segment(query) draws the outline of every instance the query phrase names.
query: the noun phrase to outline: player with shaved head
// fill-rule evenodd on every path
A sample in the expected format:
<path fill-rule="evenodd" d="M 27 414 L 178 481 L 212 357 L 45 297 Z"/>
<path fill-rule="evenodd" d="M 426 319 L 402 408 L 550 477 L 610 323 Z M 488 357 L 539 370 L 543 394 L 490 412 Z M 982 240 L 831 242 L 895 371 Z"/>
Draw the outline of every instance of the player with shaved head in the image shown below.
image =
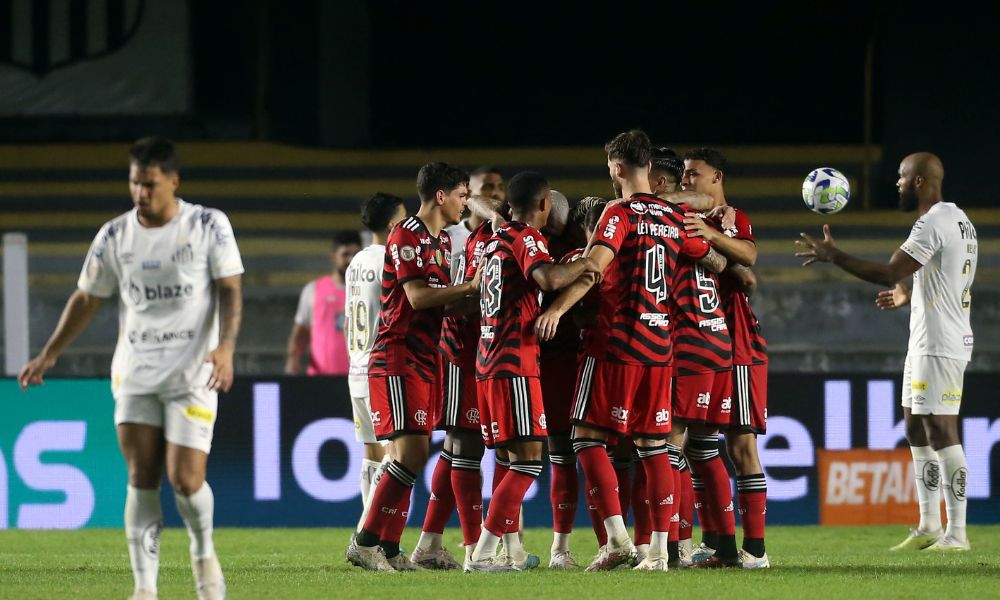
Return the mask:
<path fill-rule="evenodd" d="M 897 186 L 902 211 L 917 210 L 919 216 L 907 240 L 892 254 L 887 265 L 851 256 L 837 247 L 827 224 L 823 227 L 823 240 L 803 233 L 797 243 L 804 249 L 795 255 L 807 258 L 804 265 L 828 261 L 862 280 L 892 288 L 878 293 L 875 303 L 885 311 L 911 304 L 909 345 L 904 367 L 902 397 L 906 436 L 912 453 L 920 512 L 920 523 L 894 550 L 963 551 L 971 549 L 966 532 L 966 493 L 967 467 L 958 427 L 965 369 L 972 354 L 974 340 L 970 322 L 972 287 L 976 271 L 978 251 L 975 227 L 962 209 L 942 197 L 944 169 L 938 156 L 925 152 L 908 155 L 899 165 Z M 941 532 L 939 489 L 944 495 L 948 527 Z"/>

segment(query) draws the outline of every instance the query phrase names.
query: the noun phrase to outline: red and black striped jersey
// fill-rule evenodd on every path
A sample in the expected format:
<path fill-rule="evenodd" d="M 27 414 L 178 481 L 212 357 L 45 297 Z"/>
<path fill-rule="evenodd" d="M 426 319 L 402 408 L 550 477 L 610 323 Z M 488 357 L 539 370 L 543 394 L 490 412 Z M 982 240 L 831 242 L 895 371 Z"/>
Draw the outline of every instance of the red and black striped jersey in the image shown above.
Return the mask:
<path fill-rule="evenodd" d="M 580 350 L 580 331 L 569 314 L 561 321 L 553 339 L 540 343 L 540 350 L 543 356 L 554 355 L 576 357 Z M 585 248 L 576 248 L 563 236 L 549 238 L 549 250 L 553 260 L 561 264 L 567 264 L 576 260 L 583 255 Z M 543 294 L 542 305 L 543 313 L 559 295 L 559 291 Z"/>
<path fill-rule="evenodd" d="M 424 280 L 429 287 L 442 288 L 450 285 L 450 237 L 442 230 L 437 237 L 432 236 L 423 222 L 416 216 L 406 219 L 394 227 L 388 237 L 382 276 L 381 307 L 378 330 L 371 354 L 368 376 L 402 375 L 415 372 L 426 381 L 434 381 L 438 378 L 437 351 L 442 324 L 443 307 L 419 310 L 413 308 L 406 295 L 403 284 L 412 280 Z"/>
<path fill-rule="evenodd" d="M 481 380 L 508 377 L 539 376 L 539 345 L 534 329 L 535 320 L 540 313 L 540 289 L 531 274 L 534 269 L 553 262 L 541 233 L 535 228 L 520 222 L 511 222 L 501 226 L 489 240 L 481 259 L 484 263 L 480 283 L 480 308 L 481 332 L 477 357 L 477 378 Z"/>
<path fill-rule="evenodd" d="M 630 364 L 653 365 L 670 365 L 673 357 L 671 338 L 670 297 L 673 292 L 679 256 L 685 256 L 697 260 L 709 253 L 710 245 L 704 238 L 687 238 L 683 223 L 684 213 L 656 196 L 641 193 L 634 195 L 627 201 L 607 207 L 596 228 L 592 244 L 605 246 L 615 253 L 615 258 L 606 269 L 600 287 L 600 306 L 597 324 L 586 331 L 584 339 L 584 354 L 598 359 Z"/>
<path fill-rule="evenodd" d="M 726 371 L 732 369 L 732 342 L 722 306 L 717 275 L 707 270 L 695 261 L 686 258 L 679 261 L 676 277 L 675 290 L 671 297 L 671 312 L 674 323 L 673 341 L 674 347 L 674 369 L 677 375 L 687 375 L 707 372 Z M 685 205 L 677 205 L 682 213 L 690 211 Z"/>
<path fill-rule="evenodd" d="M 477 347 L 480 334 L 479 316 L 477 312 L 471 314 L 445 317 L 442 328 L 440 350 L 446 360 L 462 368 L 474 369 L 475 365 Z M 484 222 L 472 231 L 466 241 L 457 272 L 457 283 L 461 283 L 473 277 L 487 242 L 493 235 L 491 222 Z"/>
<path fill-rule="evenodd" d="M 762 364 L 767 362 L 767 348 L 765 340 L 761 334 L 759 321 L 751 309 L 749 302 L 738 281 L 730 273 L 724 272 L 720 278 L 720 292 L 722 305 L 732 340 L 733 363 L 738 365 Z M 730 238 L 754 241 L 751 222 L 744 211 L 735 208 L 735 222 L 733 227 L 724 231 Z"/>

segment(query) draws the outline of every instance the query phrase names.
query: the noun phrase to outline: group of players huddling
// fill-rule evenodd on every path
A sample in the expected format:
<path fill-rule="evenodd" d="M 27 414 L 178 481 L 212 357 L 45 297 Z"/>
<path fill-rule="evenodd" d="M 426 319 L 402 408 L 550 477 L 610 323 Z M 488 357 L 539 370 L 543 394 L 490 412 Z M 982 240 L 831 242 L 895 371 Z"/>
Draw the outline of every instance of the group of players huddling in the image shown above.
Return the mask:
<path fill-rule="evenodd" d="M 549 568 L 577 568 L 569 546 L 579 490 L 577 461 L 585 474 L 585 496 L 600 549 L 586 570 L 634 569 L 666 571 L 670 567 L 769 567 L 764 545 L 766 483 L 757 454 L 756 436 L 765 432 L 767 350 L 748 300 L 757 283 L 751 270 L 757 255 L 748 215 L 727 205 L 723 187 L 727 166 L 721 152 L 703 148 L 683 156 L 653 147 L 644 131 L 634 130 L 617 135 L 605 147 L 616 200 L 587 197 L 570 211 L 567 200 L 538 173 L 521 171 L 507 182 L 492 168 L 466 173 L 441 161 L 422 166 L 416 179 L 421 208 L 406 218 L 400 198 L 380 193 L 365 202 L 362 219 L 375 236 L 373 246 L 358 254 L 348 270 L 348 340 L 352 357 L 352 392 L 359 439 L 368 446 L 362 488 L 365 510 L 346 553 L 349 562 L 369 570 L 457 569 L 459 564 L 442 544 L 443 527 L 456 509 L 464 538 L 464 571 L 504 572 L 536 567 L 540 561 L 523 548 L 519 532 L 522 497 L 542 471 L 543 443 L 547 442 L 552 474 L 553 540 Z M 434 428 L 448 431 L 434 471 L 422 534 L 410 557 L 399 549 L 414 483 L 428 460 L 430 435 Z M 745 536 L 737 549 L 732 487 L 718 444 L 722 432 L 736 473 L 738 504 Z M 496 451 L 492 498 L 484 518 L 480 464 L 486 447 Z M 696 509 L 703 529 L 703 543 L 693 548 L 690 536 Z M 634 516 L 634 538 L 625 527 L 630 508 Z M 467 204 L 472 216 L 460 222 Z"/>

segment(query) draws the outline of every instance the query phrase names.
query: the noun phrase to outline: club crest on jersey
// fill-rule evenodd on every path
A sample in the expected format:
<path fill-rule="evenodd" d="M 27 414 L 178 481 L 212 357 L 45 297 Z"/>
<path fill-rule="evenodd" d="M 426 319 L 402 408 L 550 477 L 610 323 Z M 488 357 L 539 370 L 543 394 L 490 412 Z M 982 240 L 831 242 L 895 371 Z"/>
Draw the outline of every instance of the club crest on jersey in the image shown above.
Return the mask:
<path fill-rule="evenodd" d="M 414 420 L 418 425 L 423 426 L 427 424 L 427 412 L 421 409 L 422 410 L 417 410 L 414 414 Z"/>
<path fill-rule="evenodd" d="M 478 408 L 470 408 L 466 413 L 466 419 L 469 423 L 478 424 L 480 420 L 480 414 Z"/>

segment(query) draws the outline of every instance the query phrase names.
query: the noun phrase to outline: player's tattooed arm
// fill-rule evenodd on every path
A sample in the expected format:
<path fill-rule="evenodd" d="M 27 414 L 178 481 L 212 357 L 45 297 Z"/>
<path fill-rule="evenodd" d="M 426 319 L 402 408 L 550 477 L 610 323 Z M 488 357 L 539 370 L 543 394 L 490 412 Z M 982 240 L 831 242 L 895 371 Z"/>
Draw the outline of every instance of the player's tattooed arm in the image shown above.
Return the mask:
<path fill-rule="evenodd" d="M 896 284 L 893 289 L 881 291 L 877 294 L 876 301 L 876 305 L 882 310 L 893 310 L 909 304 L 912 292 L 912 288 L 909 281 L 904 280 Z"/>
<path fill-rule="evenodd" d="M 709 271 L 716 274 L 721 273 L 726 267 L 728 262 L 725 256 L 718 252 L 714 248 L 710 248 L 708 252 L 705 256 L 698 260 L 698 264 L 699 264 Z"/>
<path fill-rule="evenodd" d="M 592 273 L 599 278 L 602 271 L 591 258 L 584 257 L 566 264 L 544 264 L 532 269 L 531 275 L 543 292 L 550 292 L 562 289 L 574 282 L 586 272 Z"/>
<path fill-rule="evenodd" d="M 744 294 L 748 297 L 752 297 L 756 290 L 757 286 L 757 280 L 755 275 L 751 269 L 742 265 L 734 264 L 729 267 L 727 271 L 730 275 L 739 285 Z"/>
<path fill-rule="evenodd" d="M 44 374 L 55 365 L 58 358 L 73 341 L 83 332 L 93 319 L 103 302 L 102 298 L 77 289 L 68 299 L 56 328 L 40 353 L 26 364 L 21 370 L 18 376 L 18 383 L 23 391 L 30 385 L 42 385 Z"/>
<path fill-rule="evenodd" d="M 699 213 L 687 213 L 684 220 L 686 234 L 690 237 L 702 237 L 708 241 L 731 261 L 749 267 L 754 266 L 758 254 L 756 245 L 748 240 L 731 238 L 708 223 Z"/>
<path fill-rule="evenodd" d="M 828 225 L 823 225 L 824 239 L 818 239 L 805 233 L 799 233 L 802 239 L 794 241 L 802 250 L 794 256 L 806 258 L 803 267 L 817 262 L 830 262 L 858 278 L 868 282 L 893 287 L 920 269 L 923 265 L 901 250 L 895 250 L 887 265 L 855 257 L 837 248 Z"/>
<path fill-rule="evenodd" d="M 233 360 L 236 341 L 241 326 L 243 305 L 241 282 L 241 274 L 214 280 L 219 292 L 219 305 L 220 327 L 219 342 L 217 347 L 209 353 L 205 361 L 213 364 L 213 369 L 207 385 L 211 389 L 225 392 L 229 390 L 232 384 L 234 375 Z"/>
<path fill-rule="evenodd" d="M 481 196 L 472 196 L 467 199 L 466 205 L 471 213 L 486 221 L 490 221 L 495 229 L 507 222 L 506 217 L 499 212 L 502 202 L 489 197 Z"/>

